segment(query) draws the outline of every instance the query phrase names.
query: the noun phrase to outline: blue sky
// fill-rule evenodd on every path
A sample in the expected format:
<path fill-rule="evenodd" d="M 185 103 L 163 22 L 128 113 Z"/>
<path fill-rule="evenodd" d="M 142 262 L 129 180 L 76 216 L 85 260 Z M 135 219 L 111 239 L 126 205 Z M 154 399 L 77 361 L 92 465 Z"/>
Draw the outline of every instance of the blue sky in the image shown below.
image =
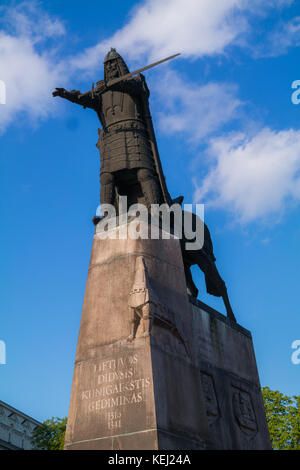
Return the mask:
<path fill-rule="evenodd" d="M 6 105 L 0 104 L 0 198 L 2 261 L 0 285 L 1 299 L 0 340 L 6 341 L 7 365 L 0 365 L 0 399 L 40 420 L 68 414 L 74 359 L 93 234 L 92 220 L 99 202 L 99 156 L 96 147 L 98 125 L 96 114 L 50 96 L 55 86 L 86 91 L 103 76 L 103 57 L 112 45 L 122 54 L 131 70 L 178 52 L 180 57 L 145 73 L 151 93 L 150 104 L 163 166 L 171 196 L 183 194 L 186 202 L 205 203 L 205 218 L 212 234 L 218 267 L 227 284 L 233 308 L 239 323 L 252 332 L 261 383 L 290 395 L 300 393 L 300 366 L 291 362 L 291 343 L 300 338 L 299 304 L 300 228 L 300 105 L 291 104 L 292 82 L 300 78 L 300 2 L 289 0 L 164 0 L 99 2 L 75 0 L 28 2 L 15 2 L 3 0 L 0 9 L 0 79 L 6 83 Z M 201 300 L 224 313 L 222 301 L 206 294 L 203 274 L 194 269 Z"/>

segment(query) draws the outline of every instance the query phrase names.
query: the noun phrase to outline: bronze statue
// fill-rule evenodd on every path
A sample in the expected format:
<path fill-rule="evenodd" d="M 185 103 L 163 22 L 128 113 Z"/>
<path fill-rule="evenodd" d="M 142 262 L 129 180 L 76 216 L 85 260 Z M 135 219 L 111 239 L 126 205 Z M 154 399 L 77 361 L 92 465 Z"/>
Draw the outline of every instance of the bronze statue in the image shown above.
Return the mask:
<path fill-rule="evenodd" d="M 126 195 L 128 199 L 128 206 L 137 202 L 143 203 L 150 209 L 151 204 L 160 204 L 165 203 L 171 206 L 174 201 L 181 204 L 183 197 L 172 200 L 167 188 L 162 170 L 149 107 L 149 91 L 145 78 L 140 72 L 174 57 L 178 54 L 131 73 L 122 57 L 112 47 L 104 59 L 104 79 L 93 85 L 91 90 L 83 94 L 78 90 L 67 91 L 63 88 L 58 88 L 53 92 L 53 96 L 60 96 L 70 101 L 95 110 L 99 118 L 102 129 L 98 129 L 99 137 L 97 144 L 100 154 L 101 165 L 100 174 L 101 189 L 100 194 L 100 200 L 102 204 L 114 204 L 118 210 L 118 195 Z M 186 250 L 183 239 L 181 243 L 187 286 L 192 296 L 197 297 L 198 291 L 192 279 L 190 266 L 196 264 L 204 272 L 206 281 L 207 291 L 212 294 L 223 298 L 229 319 L 236 321 L 229 302 L 226 287 L 216 268 L 211 239 L 208 227 L 204 223 L 204 245 L 202 249 L 193 251 Z M 100 217 L 94 217 L 94 224 L 99 221 Z"/>
<path fill-rule="evenodd" d="M 115 204 L 117 195 L 126 195 L 128 199 L 128 205 L 137 202 L 145 203 L 150 209 L 151 204 L 171 203 L 170 198 L 164 182 L 154 134 L 148 100 L 150 94 L 144 76 L 139 73 L 137 77 L 132 77 L 123 58 L 112 48 L 105 57 L 104 64 L 104 80 L 98 81 L 95 88 L 82 95 L 78 89 L 70 92 L 58 87 L 52 96 L 60 96 L 70 101 L 95 110 L 102 126 L 102 130 L 98 129 L 99 139 L 96 145 L 100 152 L 101 165 L 100 174 L 100 181 L 101 185 L 100 200 L 102 204 Z"/>

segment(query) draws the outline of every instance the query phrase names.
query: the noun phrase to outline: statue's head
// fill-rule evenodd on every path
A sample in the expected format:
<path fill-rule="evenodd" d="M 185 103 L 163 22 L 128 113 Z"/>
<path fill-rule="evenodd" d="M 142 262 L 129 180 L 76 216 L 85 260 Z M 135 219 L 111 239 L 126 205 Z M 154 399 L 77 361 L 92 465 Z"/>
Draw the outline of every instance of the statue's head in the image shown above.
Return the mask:
<path fill-rule="evenodd" d="M 111 49 L 107 54 L 105 57 L 104 62 L 104 77 L 105 81 L 108 81 L 126 74 L 130 72 L 125 62 L 122 57 L 118 54 L 115 48 L 111 48 Z"/>

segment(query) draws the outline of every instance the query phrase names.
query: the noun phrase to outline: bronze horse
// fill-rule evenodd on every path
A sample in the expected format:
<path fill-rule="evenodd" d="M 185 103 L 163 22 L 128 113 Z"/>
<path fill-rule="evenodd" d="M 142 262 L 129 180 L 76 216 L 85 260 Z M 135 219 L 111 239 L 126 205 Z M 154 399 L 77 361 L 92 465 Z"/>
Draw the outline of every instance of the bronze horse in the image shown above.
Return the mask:
<path fill-rule="evenodd" d="M 237 321 L 232 310 L 228 296 L 227 289 L 224 281 L 221 277 L 215 263 L 216 259 L 214 255 L 212 242 L 209 230 L 206 224 L 200 219 L 200 223 L 203 224 L 203 228 L 204 232 L 203 237 L 204 242 L 202 248 L 197 250 L 190 250 L 186 249 L 185 245 L 187 241 L 192 242 L 183 237 L 181 240 L 181 246 L 184 266 L 187 286 L 190 293 L 193 297 L 197 298 L 198 294 L 198 289 L 194 283 L 190 269 L 191 265 L 197 265 L 204 274 L 205 276 L 206 287 L 209 294 L 219 297 L 222 297 L 226 310 L 228 318 L 235 322 Z M 195 229 L 197 215 L 192 214 L 192 225 L 194 231 Z"/>

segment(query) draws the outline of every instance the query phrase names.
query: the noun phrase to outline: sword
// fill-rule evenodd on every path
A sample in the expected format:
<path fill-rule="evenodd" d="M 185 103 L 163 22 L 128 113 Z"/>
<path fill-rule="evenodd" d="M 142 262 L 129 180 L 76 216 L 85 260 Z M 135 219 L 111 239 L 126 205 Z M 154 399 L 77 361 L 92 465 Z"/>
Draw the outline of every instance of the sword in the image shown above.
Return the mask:
<path fill-rule="evenodd" d="M 178 53 L 161 60 L 144 67 L 139 69 L 135 71 L 122 76 L 111 80 L 107 83 L 107 86 L 111 86 L 123 80 L 130 78 L 130 77 L 138 74 L 146 70 L 162 63 L 169 60 L 174 58 L 180 55 L 180 53 Z"/>
<path fill-rule="evenodd" d="M 105 86 L 109 87 L 119 82 L 127 79 L 142 72 L 146 70 L 176 57 L 180 55 L 180 53 L 178 53 L 161 60 L 144 67 L 141 68 L 135 71 L 114 79 L 110 80 Z M 92 87 L 92 93 L 89 91 L 85 93 L 79 95 L 79 99 L 85 96 L 87 96 L 91 93 L 93 99 L 94 97 L 94 89 L 96 92 L 97 88 L 95 90 L 93 86 Z"/>

